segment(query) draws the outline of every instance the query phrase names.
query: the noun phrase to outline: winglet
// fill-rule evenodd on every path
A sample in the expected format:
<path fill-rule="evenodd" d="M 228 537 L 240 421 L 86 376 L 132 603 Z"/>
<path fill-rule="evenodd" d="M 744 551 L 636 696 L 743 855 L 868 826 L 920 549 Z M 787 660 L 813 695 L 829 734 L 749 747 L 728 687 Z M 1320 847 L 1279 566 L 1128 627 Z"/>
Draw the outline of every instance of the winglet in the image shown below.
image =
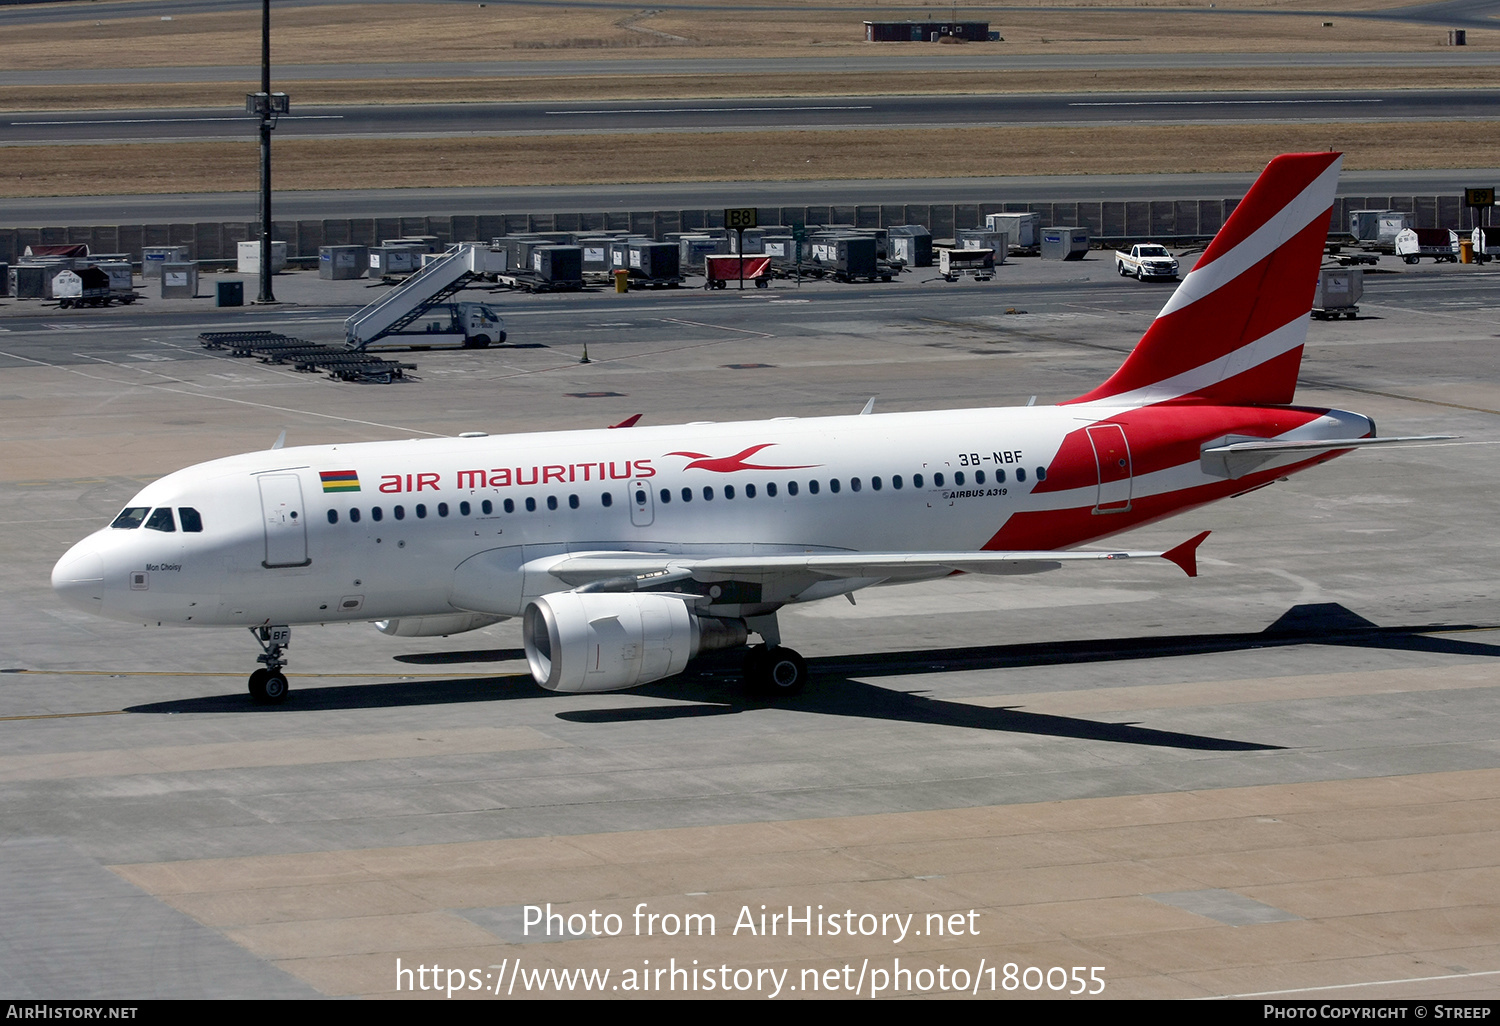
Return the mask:
<path fill-rule="evenodd" d="M 608 426 L 610 429 L 627 428 L 634 426 L 640 420 L 643 415 L 638 413 L 629 417 L 617 424 Z"/>
<path fill-rule="evenodd" d="M 1177 565 L 1190 577 L 1197 577 L 1196 549 L 1208 537 L 1211 532 L 1205 531 L 1163 553 L 1162 558 L 1167 559 Z"/>

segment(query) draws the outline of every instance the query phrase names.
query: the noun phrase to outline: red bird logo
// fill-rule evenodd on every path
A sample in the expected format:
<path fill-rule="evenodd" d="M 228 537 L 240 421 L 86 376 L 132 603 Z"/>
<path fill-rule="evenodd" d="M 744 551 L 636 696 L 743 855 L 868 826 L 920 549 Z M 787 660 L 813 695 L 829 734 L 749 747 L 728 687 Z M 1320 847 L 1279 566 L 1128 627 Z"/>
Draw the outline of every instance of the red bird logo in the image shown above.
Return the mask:
<path fill-rule="evenodd" d="M 702 469 L 719 473 L 728 473 L 744 470 L 779 470 L 802 469 L 818 465 L 776 466 L 753 464 L 745 462 L 749 457 L 776 443 L 766 443 L 748 448 L 732 456 L 714 458 L 702 453 L 692 452 L 674 452 L 666 455 L 686 457 L 693 460 L 682 469 Z"/>

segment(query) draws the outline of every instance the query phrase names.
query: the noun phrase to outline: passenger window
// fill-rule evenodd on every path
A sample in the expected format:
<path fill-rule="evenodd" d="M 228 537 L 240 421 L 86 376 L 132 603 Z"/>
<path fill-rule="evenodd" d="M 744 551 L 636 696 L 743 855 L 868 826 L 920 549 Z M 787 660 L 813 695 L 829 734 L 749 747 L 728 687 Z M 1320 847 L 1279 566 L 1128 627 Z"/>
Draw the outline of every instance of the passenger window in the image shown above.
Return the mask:
<path fill-rule="evenodd" d="M 724 497 L 729 500 L 733 500 L 735 497 L 735 487 L 732 485 L 726 485 L 724 488 Z"/>
<path fill-rule="evenodd" d="M 471 515 L 471 504 L 467 501 L 462 501 L 459 505 L 459 511 L 461 516 L 467 517 Z"/>
<path fill-rule="evenodd" d="M 351 508 L 349 512 L 349 518 L 352 523 L 359 523 L 361 519 L 361 513 L 360 509 L 356 507 L 357 508 Z"/>
<path fill-rule="evenodd" d="M 123 510 L 109 526 L 116 529 L 134 529 L 140 527 L 150 510 L 150 507 L 131 507 Z"/>
<path fill-rule="evenodd" d="M 841 482 L 837 479 L 831 479 L 829 483 L 830 491 L 836 494 L 840 492 L 841 488 Z"/>
<path fill-rule="evenodd" d="M 775 497 L 778 491 L 776 483 L 772 482 L 768 482 L 765 487 L 768 497 Z"/>
<path fill-rule="evenodd" d="M 788 482 L 787 489 L 789 496 L 796 496 L 799 490 L 797 481 Z"/>
<path fill-rule="evenodd" d="M 690 502 L 692 499 L 692 493 L 690 488 L 685 487 L 681 489 L 682 501 L 685 502 Z"/>
<path fill-rule="evenodd" d="M 899 475 L 893 475 L 892 480 L 892 487 L 896 490 L 901 490 L 903 487 L 903 478 Z"/>
<path fill-rule="evenodd" d="M 941 488 L 944 484 L 944 475 L 940 472 L 934 474 L 934 486 Z"/>
<path fill-rule="evenodd" d="M 163 532 L 175 532 L 176 528 L 171 509 L 167 507 L 154 509 L 145 524 L 146 528 Z"/>
<path fill-rule="evenodd" d="M 1045 481 L 1046 477 L 1046 468 L 1040 466 L 1036 468 L 1036 477 L 1037 481 Z"/>
<path fill-rule="evenodd" d="M 400 505 L 396 505 L 393 509 L 393 518 L 398 521 L 404 520 L 405 514 L 404 506 Z"/>
<path fill-rule="evenodd" d="M 337 524 L 339 519 L 337 510 L 329 509 L 327 515 L 328 522 L 331 524 Z"/>
<path fill-rule="evenodd" d="M 427 508 L 424 504 L 418 503 L 415 508 L 415 512 L 418 519 L 425 519 L 427 515 Z"/>
<path fill-rule="evenodd" d="M 954 476 L 955 486 L 962 487 L 965 483 L 965 476 L 964 472 L 961 471 L 955 472 Z"/>
<path fill-rule="evenodd" d="M 983 485 L 986 479 L 984 470 L 976 470 L 975 477 L 976 484 Z"/>
<path fill-rule="evenodd" d="M 504 512 L 508 514 L 514 513 L 515 509 L 514 501 L 508 498 L 504 500 L 503 507 Z"/>
<path fill-rule="evenodd" d="M 872 490 L 879 491 L 882 489 L 882 479 L 878 476 L 872 478 L 871 483 Z"/>
<path fill-rule="evenodd" d="M 996 469 L 996 477 L 997 483 L 1004 484 L 1006 481 L 1006 473 L 1004 469 Z"/>
<path fill-rule="evenodd" d="M 570 494 L 568 500 L 569 507 L 575 510 L 579 508 L 579 500 L 577 494 Z"/>
<path fill-rule="evenodd" d="M 525 507 L 527 512 L 536 512 L 536 501 L 534 497 L 527 497 L 525 500 Z"/>
<path fill-rule="evenodd" d="M 711 501 L 714 497 L 714 492 L 712 486 L 705 486 L 703 489 L 703 497 L 705 501 Z"/>
<path fill-rule="evenodd" d="M 601 497 L 602 504 L 605 508 L 612 506 L 612 495 L 608 492 L 604 492 Z M 638 495 L 640 501 L 644 502 L 645 494 L 642 490 Z"/>
<path fill-rule="evenodd" d="M 1018 482 L 1024 482 L 1026 478 L 1025 468 L 1016 468 L 1016 478 Z"/>
<path fill-rule="evenodd" d="M 857 477 L 851 479 L 850 485 L 852 492 L 859 492 L 861 489 L 861 480 Z"/>
<path fill-rule="evenodd" d="M 547 498 L 547 507 L 549 511 L 555 511 L 558 507 L 557 497 L 549 495 Z"/>
<path fill-rule="evenodd" d="M 808 485 L 809 493 L 815 495 L 819 493 L 820 487 L 819 482 L 815 479 L 809 481 Z"/>
<path fill-rule="evenodd" d="M 919 473 L 913 475 L 913 484 L 915 488 L 923 488 L 923 475 Z"/>
<path fill-rule="evenodd" d="M 671 500 L 671 494 L 669 489 L 664 488 L 660 490 L 660 499 L 663 504 L 669 504 Z"/>
<path fill-rule="evenodd" d="M 745 493 L 747 498 L 755 498 L 757 494 L 756 486 L 752 483 L 745 486 Z"/>
<path fill-rule="evenodd" d="M 178 516 L 181 523 L 181 528 L 184 532 L 199 533 L 203 531 L 202 519 L 198 511 L 191 507 L 178 507 Z"/>
<path fill-rule="evenodd" d="M 438 503 L 437 510 L 438 516 L 445 519 L 449 514 L 449 510 L 448 503 Z"/>

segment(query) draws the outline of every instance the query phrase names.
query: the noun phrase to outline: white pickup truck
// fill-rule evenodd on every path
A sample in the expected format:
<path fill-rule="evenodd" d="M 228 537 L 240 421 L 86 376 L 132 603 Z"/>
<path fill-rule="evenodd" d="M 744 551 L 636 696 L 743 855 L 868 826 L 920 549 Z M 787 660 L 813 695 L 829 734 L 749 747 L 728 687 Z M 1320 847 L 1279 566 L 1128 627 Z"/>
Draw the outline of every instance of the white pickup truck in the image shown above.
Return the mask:
<path fill-rule="evenodd" d="M 1115 255 L 1118 274 L 1122 276 L 1132 276 L 1141 281 L 1148 278 L 1177 279 L 1179 272 L 1178 261 L 1160 244 L 1136 244 L 1128 252 L 1116 251 Z"/>

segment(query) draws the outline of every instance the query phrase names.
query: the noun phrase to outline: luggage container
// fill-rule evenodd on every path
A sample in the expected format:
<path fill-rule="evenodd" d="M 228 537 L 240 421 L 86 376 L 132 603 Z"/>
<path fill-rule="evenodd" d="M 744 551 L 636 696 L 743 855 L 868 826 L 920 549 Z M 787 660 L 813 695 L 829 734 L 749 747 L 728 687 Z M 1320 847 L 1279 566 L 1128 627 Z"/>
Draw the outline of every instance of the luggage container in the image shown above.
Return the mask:
<path fill-rule="evenodd" d="M 1089 236 L 1087 228 L 1067 226 L 1052 226 L 1041 228 L 1040 258 L 1075 261 L 1084 259 L 1089 249 Z"/>
<path fill-rule="evenodd" d="M 111 292 L 116 301 L 131 302 L 134 298 L 132 265 L 128 262 L 108 262 L 96 261 L 92 265 L 107 275 Z"/>
<path fill-rule="evenodd" d="M 674 286 L 682 282 L 679 247 L 670 243 L 644 242 L 631 244 L 628 249 L 627 258 L 631 281 L 657 286 Z"/>
<path fill-rule="evenodd" d="M 1357 242 L 1378 242 L 1380 231 L 1380 219 L 1387 215 L 1401 212 L 1381 209 L 1358 209 L 1349 211 L 1349 233 Z"/>
<path fill-rule="evenodd" d="M 1357 304 L 1362 296 L 1363 270 L 1358 268 L 1328 268 L 1320 271 L 1311 316 L 1316 319 L 1335 319 L 1341 316 L 1347 319 L 1354 319 L 1358 312 Z"/>
<path fill-rule="evenodd" d="M 938 252 L 939 273 L 946 281 L 955 282 L 961 277 L 968 276 L 972 277 L 977 281 L 990 281 L 994 275 L 995 250 L 975 247 L 963 248 L 939 247 Z"/>
<path fill-rule="evenodd" d="M 923 225 L 892 226 L 888 230 L 891 262 L 913 267 L 924 267 L 931 266 L 933 261 L 933 249 L 931 232 Z"/>
<path fill-rule="evenodd" d="M 655 241 L 650 238 L 640 235 L 616 236 L 610 243 L 610 270 L 629 269 L 629 253 L 631 245 Z"/>
<path fill-rule="evenodd" d="M 160 278 L 162 264 L 166 262 L 182 262 L 190 259 L 189 247 L 183 246 L 156 246 L 142 248 L 142 259 L 141 266 L 143 278 Z M 245 244 L 241 243 L 241 253 Z M 256 253 L 260 252 L 257 245 Z"/>
<path fill-rule="evenodd" d="M 541 281 L 553 287 L 582 287 L 582 252 L 579 246 L 547 245 L 532 249 L 530 269 Z"/>
<path fill-rule="evenodd" d="M 1396 236 L 1402 231 L 1412 228 L 1412 215 L 1401 211 L 1386 211 L 1380 217 L 1378 223 L 1378 233 L 1376 241 L 1377 246 L 1389 252 L 1394 252 Z"/>
<path fill-rule="evenodd" d="M 876 257 L 876 240 L 869 236 L 844 236 L 812 240 L 811 246 L 811 262 L 814 273 L 825 274 L 839 281 L 874 280 L 891 281 L 892 270 L 880 264 Z"/>
<path fill-rule="evenodd" d="M 41 298 L 48 299 L 56 298 L 53 291 L 54 282 L 57 275 L 63 271 L 70 271 L 74 269 L 74 263 L 72 259 L 64 259 L 38 262 L 34 266 L 42 268 L 42 289 Z"/>
<path fill-rule="evenodd" d="M 369 267 L 369 248 L 362 245 L 336 245 L 319 247 L 319 279 L 332 280 L 351 280 L 363 277 Z"/>
<path fill-rule="evenodd" d="M 196 298 L 198 293 L 198 267 L 197 262 L 165 262 L 161 268 L 161 298 Z"/>
<path fill-rule="evenodd" d="M 45 297 L 49 287 L 49 267 L 39 264 L 18 264 L 10 267 L 8 274 L 8 291 L 10 296 L 19 299 L 41 299 Z"/>
<path fill-rule="evenodd" d="M 1000 265 L 1005 263 L 1009 252 L 1009 232 L 1002 230 L 980 229 L 962 229 L 958 234 L 957 242 L 960 249 L 989 249 L 994 255 L 994 264 Z"/>
<path fill-rule="evenodd" d="M 678 238 L 679 256 L 679 268 L 684 272 L 702 272 L 705 268 L 705 258 L 710 255 L 721 255 L 727 253 L 727 242 L 722 238 L 706 235 L 684 235 Z"/>
<path fill-rule="evenodd" d="M 1041 217 L 1040 213 L 1000 213 L 987 215 L 986 226 L 991 231 L 1002 231 L 1007 233 L 1013 251 L 1034 252 L 1040 247 Z"/>
<path fill-rule="evenodd" d="M 609 257 L 612 238 L 608 236 L 580 236 L 574 242 L 580 249 L 582 270 L 585 276 L 608 276 L 611 270 Z"/>
<path fill-rule="evenodd" d="M 1394 241 L 1395 253 L 1408 264 L 1417 264 L 1422 256 L 1430 256 L 1437 262 L 1459 262 L 1459 237 L 1456 231 L 1438 228 L 1407 228 L 1397 234 Z"/>
<path fill-rule="evenodd" d="M 407 276 L 419 269 L 420 253 L 415 247 L 404 245 L 384 245 L 369 248 L 369 277 L 382 279 Z"/>
<path fill-rule="evenodd" d="M 243 274 L 261 274 L 261 244 L 259 240 L 238 242 L 237 247 L 237 272 Z M 286 266 L 288 243 L 274 240 L 270 243 L 271 249 L 270 271 L 273 275 L 281 272 Z M 167 262 L 183 263 L 189 260 L 186 247 L 178 247 L 180 253 L 175 257 L 165 258 Z"/>
<path fill-rule="evenodd" d="M 244 282 L 240 280 L 221 280 L 216 282 L 216 307 L 236 307 L 244 305 Z"/>

